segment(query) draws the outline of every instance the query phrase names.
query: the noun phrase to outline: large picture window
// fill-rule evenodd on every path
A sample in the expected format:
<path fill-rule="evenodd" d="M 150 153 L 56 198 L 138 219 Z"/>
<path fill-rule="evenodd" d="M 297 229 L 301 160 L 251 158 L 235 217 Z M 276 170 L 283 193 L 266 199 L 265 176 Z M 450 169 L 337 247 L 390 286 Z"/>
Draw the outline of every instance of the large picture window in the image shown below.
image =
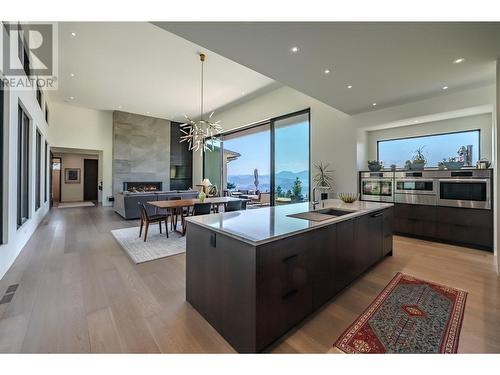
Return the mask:
<path fill-rule="evenodd" d="M 249 199 L 254 206 L 277 205 L 308 201 L 310 194 L 310 131 L 309 110 L 304 110 L 260 123 L 240 130 L 230 131 L 223 134 L 214 146 L 214 152 L 208 151 L 204 153 L 204 178 L 208 178 L 211 184 L 216 186 L 219 194 L 239 196 Z"/>
<path fill-rule="evenodd" d="M 386 168 L 393 164 L 400 168 L 404 167 L 406 160 L 410 160 L 417 149 L 421 149 L 427 161 L 426 167 L 437 167 L 439 162 L 453 158 L 463 158 L 463 151 L 468 150 L 472 153 L 471 164 L 475 165 L 480 158 L 480 130 L 471 130 L 467 131 L 414 137 L 388 140 L 382 140 L 378 141 L 377 146 L 378 160 L 382 162 Z"/>
<path fill-rule="evenodd" d="M 29 155 L 30 133 L 30 121 L 27 115 L 21 106 L 19 106 L 18 113 L 18 174 L 17 178 L 18 182 L 18 196 L 17 219 L 18 227 L 22 226 L 29 217 Z"/>

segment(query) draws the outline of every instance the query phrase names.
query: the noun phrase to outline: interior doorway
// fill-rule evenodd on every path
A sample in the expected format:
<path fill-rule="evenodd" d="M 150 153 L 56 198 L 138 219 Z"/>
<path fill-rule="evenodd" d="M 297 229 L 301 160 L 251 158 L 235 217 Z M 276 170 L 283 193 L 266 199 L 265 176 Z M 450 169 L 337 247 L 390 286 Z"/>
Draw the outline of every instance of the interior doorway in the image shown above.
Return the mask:
<path fill-rule="evenodd" d="M 52 187 L 51 192 L 51 199 L 52 205 L 57 204 L 61 201 L 61 171 L 62 159 L 59 157 L 51 157 L 51 166 L 52 174 L 51 183 Z"/>
<path fill-rule="evenodd" d="M 98 159 L 84 159 L 84 169 L 83 173 L 84 179 L 84 201 L 98 201 Z"/>

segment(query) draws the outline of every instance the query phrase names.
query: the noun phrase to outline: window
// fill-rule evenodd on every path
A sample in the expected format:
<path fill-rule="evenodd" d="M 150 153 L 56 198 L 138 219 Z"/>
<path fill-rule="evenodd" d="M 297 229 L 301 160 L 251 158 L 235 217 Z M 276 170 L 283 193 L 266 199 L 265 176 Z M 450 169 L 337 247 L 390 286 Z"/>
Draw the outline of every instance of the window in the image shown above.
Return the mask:
<path fill-rule="evenodd" d="M 24 71 L 27 77 L 31 76 L 30 75 L 30 66 L 29 55 L 27 49 L 27 43 L 25 37 L 25 33 L 20 24 L 19 23 L 18 30 L 18 56 L 23 66 Z"/>
<path fill-rule="evenodd" d="M 18 113 L 18 180 L 18 198 L 17 221 L 18 227 L 22 226 L 29 217 L 29 154 L 30 132 L 30 120 L 24 111 L 21 106 L 19 106 Z"/>
<path fill-rule="evenodd" d="M 239 130 L 227 132 L 221 136 L 221 141 L 214 142 L 214 151 L 208 151 L 204 153 L 204 178 L 208 178 L 212 184 L 217 186 L 221 194 L 237 194 L 248 198 L 259 206 L 266 205 L 277 205 L 300 202 L 309 200 L 310 172 L 310 164 L 309 109 L 277 118 Z"/>
<path fill-rule="evenodd" d="M 38 103 L 41 109 L 42 107 L 42 92 L 37 82 L 36 93 L 36 98 Z"/>
<path fill-rule="evenodd" d="M 389 140 L 384 140 L 378 141 L 377 147 L 378 159 L 387 167 L 393 164 L 400 168 L 404 167 L 406 160 L 410 160 L 417 149 L 422 149 L 423 153 L 427 160 L 426 167 L 437 167 L 439 162 L 444 161 L 442 159 L 457 158 L 461 161 L 466 161 L 465 155 L 459 155 L 461 150 L 470 150 L 471 156 L 470 164 L 473 165 L 480 159 L 480 130 L 471 130 L 467 131 L 406 138 Z"/>
<path fill-rule="evenodd" d="M 4 173 L 3 165 L 4 154 L 3 149 L 4 151 L 4 140 L 3 136 L 4 130 L 3 122 L 4 116 L 4 92 L 3 81 L 0 80 L 0 244 L 4 243 L 3 242 L 3 220 L 4 216 L 3 207 L 3 195 Z"/>
<path fill-rule="evenodd" d="M 42 136 L 39 130 L 37 128 L 36 135 L 36 157 L 35 180 L 35 210 L 39 209 L 41 205 L 41 176 L 42 156 L 41 152 L 42 142 Z"/>
<path fill-rule="evenodd" d="M 45 142 L 45 153 L 44 164 L 45 162 L 44 169 L 44 202 L 47 202 L 48 198 L 48 175 L 50 171 L 48 167 L 49 161 L 48 144 L 46 140 Z"/>

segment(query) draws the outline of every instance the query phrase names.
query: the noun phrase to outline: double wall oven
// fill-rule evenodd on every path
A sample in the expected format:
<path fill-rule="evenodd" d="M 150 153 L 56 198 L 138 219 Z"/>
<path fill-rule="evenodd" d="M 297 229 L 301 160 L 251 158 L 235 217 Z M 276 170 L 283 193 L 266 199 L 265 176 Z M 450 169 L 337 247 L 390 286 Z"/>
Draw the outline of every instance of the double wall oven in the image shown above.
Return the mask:
<path fill-rule="evenodd" d="M 383 202 L 394 202 L 394 172 L 360 172 L 360 182 L 361 200 Z"/>
<path fill-rule="evenodd" d="M 491 170 L 473 169 L 475 170 L 436 170 L 414 171 L 380 172 L 360 172 L 360 180 L 361 200 L 391 202 L 409 204 L 480 209 L 490 210 L 492 206 L 491 181 L 492 175 Z"/>

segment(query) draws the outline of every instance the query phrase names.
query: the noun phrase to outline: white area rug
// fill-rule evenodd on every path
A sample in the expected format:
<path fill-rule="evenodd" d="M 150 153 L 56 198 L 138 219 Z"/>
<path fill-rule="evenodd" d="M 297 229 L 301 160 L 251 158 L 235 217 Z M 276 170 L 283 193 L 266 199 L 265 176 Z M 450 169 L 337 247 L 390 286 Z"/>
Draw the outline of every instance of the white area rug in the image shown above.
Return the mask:
<path fill-rule="evenodd" d="M 180 233 L 169 231 L 169 237 L 167 240 L 165 233 L 163 223 L 162 226 L 162 234 L 159 233 L 159 225 L 156 223 L 150 225 L 147 242 L 144 242 L 144 235 L 139 239 L 139 227 L 134 227 L 110 231 L 112 234 L 125 251 L 136 264 L 158 259 L 186 252 L 186 239 Z"/>
<path fill-rule="evenodd" d="M 59 203 L 57 207 L 60 208 L 65 208 L 84 207 L 93 207 L 96 205 L 92 202 L 61 202 L 63 203 Z"/>

